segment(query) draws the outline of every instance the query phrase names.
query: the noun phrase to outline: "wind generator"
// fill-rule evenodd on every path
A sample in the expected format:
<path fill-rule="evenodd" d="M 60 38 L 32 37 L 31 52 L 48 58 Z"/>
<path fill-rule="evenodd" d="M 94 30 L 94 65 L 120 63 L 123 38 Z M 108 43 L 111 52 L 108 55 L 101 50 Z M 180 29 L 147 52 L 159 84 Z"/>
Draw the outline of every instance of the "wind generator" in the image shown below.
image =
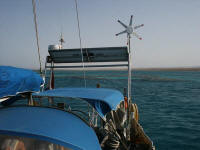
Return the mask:
<path fill-rule="evenodd" d="M 62 33 L 62 31 L 60 37 L 59 43 L 60 41 L 60 49 L 64 48 L 63 47 L 63 43 L 65 43 Z"/>
<path fill-rule="evenodd" d="M 136 37 L 140 40 L 142 40 L 142 38 L 135 32 L 133 31 L 139 28 L 144 26 L 144 24 L 138 25 L 133 27 L 132 25 L 133 15 L 131 15 L 129 25 L 124 24 L 124 23 L 119 20 L 118 21 L 125 29 L 125 30 L 116 34 L 116 36 L 127 33 L 127 37 L 128 53 L 129 57 L 128 62 L 128 102 L 127 107 L 128 105 L 127 110 L 127 128 L 128 126 L 126 136 L 129 140 L 130 136 L 129 138 L 130 131 L 129 133 L 130 126 L 129 128 L 130 122 L 130 106 L 132 105 L 131 96 L 131 52 L 130 43 L 131 35 L 135 36 Z"/>
<path fill-rule="evenodd" d="M 136 32 L 132 32 L 135 30 L 139 28 L 144 26 L 144 24 L 139 25 L 132 27 L 132 22 L 133 16 L 132 14 L 130 20 L 129 25 L 125 25 L 124 23 L 119 20 L 118 21 L 125 29 L 125 30 L 121 32 L 116 34 L 116 36 L 120 35 L 121 34 L 127 33 L 127 38 L 131 38 L 130 34 L 131 35 L 132 34 L 138 38 L 139 40 L 143 40 L 142 39 Z"/>

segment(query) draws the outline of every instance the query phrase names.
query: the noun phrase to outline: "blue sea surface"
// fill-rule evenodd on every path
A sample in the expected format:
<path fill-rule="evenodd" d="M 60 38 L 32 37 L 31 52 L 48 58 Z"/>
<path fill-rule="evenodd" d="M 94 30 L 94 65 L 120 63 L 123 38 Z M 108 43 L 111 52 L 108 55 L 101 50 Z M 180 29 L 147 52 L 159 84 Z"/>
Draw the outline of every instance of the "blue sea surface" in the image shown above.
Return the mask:
<path fill-rule="evenodd" d="M 200 71 L 133 71 L 132 80 L 132 95 L 133 103 L 136 103 L 138 105 L 139 113 L 139 121 L 147 135 L 151 138 L 157 150 L 200 150 Z M 100 83 L 101 87 L 118 89 L 122 92 L 124 91 L 124 87 L 127 87 L 127 71 L 86 71 L 86 87 L 96 87 L 96 84 Z M 57 71 L 55 75 L 55 87 L 84 87 L 85 85 L 83 74 L 83 72 L 79 71 Z M 81 108 L 81 104 L 76 106 Z"/>

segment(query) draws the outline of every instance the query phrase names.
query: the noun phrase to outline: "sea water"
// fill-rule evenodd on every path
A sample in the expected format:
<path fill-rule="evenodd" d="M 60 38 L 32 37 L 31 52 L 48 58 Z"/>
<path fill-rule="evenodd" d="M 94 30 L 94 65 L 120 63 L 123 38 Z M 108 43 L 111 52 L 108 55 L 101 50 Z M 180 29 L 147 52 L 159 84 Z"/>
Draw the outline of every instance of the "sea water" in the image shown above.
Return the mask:
<path fill-rule="evenodd" d="M 132 71 L 132 101 L 138 105 L 139 113 L 139 121 L 145 132 L 152 140 L 157 150 L 200 150 L 200 71 Z M 127 71 L 85 71 L 85 80 L 83 72 L 79 71 L 56 71 L 55 76 L 55 87 L 95 87 L 99 83 L 102 88 L 114 88 L 123 92 L 125 87 L 127 87 Z M 81 109 L 81 103 L 76 105 Z"/>

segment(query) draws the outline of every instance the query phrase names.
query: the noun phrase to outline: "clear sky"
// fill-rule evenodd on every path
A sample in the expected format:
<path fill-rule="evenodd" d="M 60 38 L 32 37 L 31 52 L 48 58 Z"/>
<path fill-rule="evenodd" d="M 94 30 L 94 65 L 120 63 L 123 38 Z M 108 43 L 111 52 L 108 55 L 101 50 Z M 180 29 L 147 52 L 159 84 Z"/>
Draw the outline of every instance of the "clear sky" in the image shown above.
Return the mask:
<path fill-rule="evenodd" d="M 130 15 L 134 16 L 133 21 L 134 25 L 144 24 L 144 27 L 137 30 L 137 33 L 142 36 L 143 40 L 132 38 L 131 42 L 133 58 L 133 63 L 135 67 L 183 67 L 200 66 L 200 0 L 77 0 L 78 2 L 81 32 L 83 47 L 123 46 L 126 45 L 126 35 L 116 36 L 114 35 L 124 29 L 117 21 L 118 19 L 127 24 L 129 23 Z M 32 4 L 31 0 L 0 0 L 0 65 L 8 65 L 29 68 L 39 68 L 32 9 Z M 41 55 L 44 64 L 45 57 L 48 52 L 48 45 L 53 44 L 58 44 L 59 37 L 62 29 L 66 43 L 64 45 L 65 48 L 79 48 L 79 43 L 74 0 L 36 0 L 37 4 L 37 14 Z"/>

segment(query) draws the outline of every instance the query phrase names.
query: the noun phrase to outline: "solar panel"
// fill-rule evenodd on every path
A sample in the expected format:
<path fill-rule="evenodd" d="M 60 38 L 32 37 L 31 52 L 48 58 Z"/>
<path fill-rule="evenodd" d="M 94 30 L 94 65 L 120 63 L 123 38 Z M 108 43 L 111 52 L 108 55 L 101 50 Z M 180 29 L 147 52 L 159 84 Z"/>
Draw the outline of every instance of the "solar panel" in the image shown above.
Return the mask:
<path fill-rule="evenodd" d="M 127 47 L 103 47 L 99 48 L 84 48 L 82 49 L 83 53 L 83 58 L 84 62 L 88 63 L 93 62 L 127 62 L 128 60 L 128 54 Z M 49 63 L 53 61 L 55 63 L 81 63 L 82 61 L 81 49 L 62 49 L 60 50 L 49 50 L 50 57 L 49 58 L 47 61 Z"/>

